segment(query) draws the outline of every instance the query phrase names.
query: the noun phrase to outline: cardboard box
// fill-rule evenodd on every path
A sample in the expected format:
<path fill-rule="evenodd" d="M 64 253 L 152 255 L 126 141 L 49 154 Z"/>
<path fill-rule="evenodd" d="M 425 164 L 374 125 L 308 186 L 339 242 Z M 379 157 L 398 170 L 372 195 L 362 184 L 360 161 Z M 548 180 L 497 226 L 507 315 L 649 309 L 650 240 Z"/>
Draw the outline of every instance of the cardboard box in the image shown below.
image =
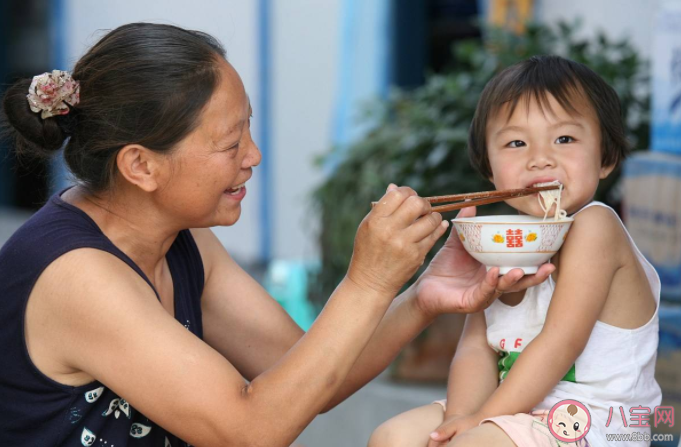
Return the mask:
<path fill-rule="evenodd" d="M 662 282 L 662 294 L 665 299 L 681 302 L 681 155 L 647 152 L 641 152 L 627 160 L 624 165 L 623 178 L 623 218 L 627 228 L 639 249 L 648 260 L 654 265 Z"/>

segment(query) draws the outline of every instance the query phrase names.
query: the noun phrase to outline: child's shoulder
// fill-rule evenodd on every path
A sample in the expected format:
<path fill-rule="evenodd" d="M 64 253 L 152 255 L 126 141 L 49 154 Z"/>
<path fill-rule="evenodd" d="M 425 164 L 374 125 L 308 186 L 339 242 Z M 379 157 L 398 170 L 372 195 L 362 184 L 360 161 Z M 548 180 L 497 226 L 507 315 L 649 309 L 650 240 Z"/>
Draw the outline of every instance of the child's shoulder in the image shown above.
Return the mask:
<path fill-rule="evenodd" d="M 564 245 L 564 251 L 571 251 L 575 249 L 582 253 L 592 253 L 596 254 L 604 250 L 611 252 L 620 248 L 629 246 L 628 239 L 622 223 L 620 219 L 613 209 L 606 206 L 595 204 L 582 210 L 574 215 L 574 221 L 571 227 Z"/>
<path fill-rule="evenodd" d="M 583 225 L 605 225 L 614 228 L 621 228 L 621 222 L 615 211 L 611 208 L 599 202 L 593 202 L 591 205 L 584 208 L 574 214 L 573 216 L 575 224 L 580 223 Z"/>

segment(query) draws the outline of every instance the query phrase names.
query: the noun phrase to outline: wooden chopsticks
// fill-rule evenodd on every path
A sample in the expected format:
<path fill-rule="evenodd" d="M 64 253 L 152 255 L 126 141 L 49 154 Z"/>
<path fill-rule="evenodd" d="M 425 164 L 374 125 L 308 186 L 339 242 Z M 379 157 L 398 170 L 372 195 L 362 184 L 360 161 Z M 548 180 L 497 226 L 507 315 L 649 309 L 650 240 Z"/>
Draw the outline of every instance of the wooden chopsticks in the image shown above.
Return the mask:
<path fill-rule="evenodd" d="M 534 194 L 540 191 L 559 189 L 560 184 L 537 187 L 492 191 L 431 197 L 424 198 L 432 204 L 436 203 L 455 202 L 459 202 L 433 207 L 432 212 L 444 212 L 458 210 L 467 207 L 485 205 L 502 201 Z"/>
<path fill-rule="evenodd" d="M 427 197 L 423 198 L 432 204 L 451 202 L 459 202 L 457 203 L 451 203 L 446 205 L 436 206 L 432 208 L 432 212 L 445 212 L 457 210 L 472 206 L 480 206 L 529 195 L 542 191 L 559 189 L 560 184 L 517 189 L 488 191 L 461 194 Z M 378 202 L 372 202 L 372 207 L 377 203 Z"/>

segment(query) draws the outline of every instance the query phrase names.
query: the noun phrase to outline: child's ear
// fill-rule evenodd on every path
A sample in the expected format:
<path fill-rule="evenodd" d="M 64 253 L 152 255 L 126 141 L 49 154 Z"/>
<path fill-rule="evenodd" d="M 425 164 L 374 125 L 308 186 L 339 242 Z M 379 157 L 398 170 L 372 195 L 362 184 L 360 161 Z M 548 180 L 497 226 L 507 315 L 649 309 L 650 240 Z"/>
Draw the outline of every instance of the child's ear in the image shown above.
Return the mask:
<path fill-rule="evenodd" d="M 599 177 L 601 180 L 607 178 L 610 174 L 615 168 L 615 164 L 607 166 L 602 166 L 600 169 L 600 173 Z"/>

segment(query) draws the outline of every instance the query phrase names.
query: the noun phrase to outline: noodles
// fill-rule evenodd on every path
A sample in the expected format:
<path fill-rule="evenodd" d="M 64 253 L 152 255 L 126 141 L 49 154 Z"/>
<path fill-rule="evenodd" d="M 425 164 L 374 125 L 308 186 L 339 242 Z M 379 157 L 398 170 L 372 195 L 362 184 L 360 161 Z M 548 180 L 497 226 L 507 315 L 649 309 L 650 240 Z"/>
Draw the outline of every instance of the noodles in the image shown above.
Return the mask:
<path fill-rule="evenodd" d="M 548 190 L 539 192 L 539 203 L 544 213 L 544 219 L 545 221 L 554 203 L 556 207 L 554 214 L 554 220 L 558 221 L 566 218 L 568 213 L 560 208 L 561 202 L 561 195 L 563 186 L 559 182 L 555 181 L 553 182 L 536 184 L 535 186 L 543 186 L 560 185 L 559 189 Z"/>

